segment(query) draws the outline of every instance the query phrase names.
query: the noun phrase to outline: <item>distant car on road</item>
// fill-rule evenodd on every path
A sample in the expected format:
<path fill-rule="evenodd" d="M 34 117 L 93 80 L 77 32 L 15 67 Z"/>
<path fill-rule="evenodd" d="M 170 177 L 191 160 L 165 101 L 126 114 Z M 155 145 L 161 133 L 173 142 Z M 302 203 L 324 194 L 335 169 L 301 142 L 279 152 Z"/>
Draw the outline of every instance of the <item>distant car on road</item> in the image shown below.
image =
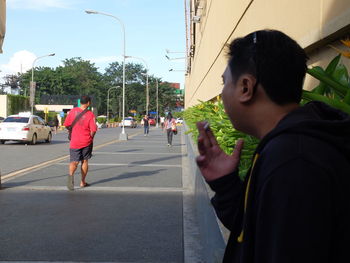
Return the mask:
<path fill-rule="evenodd" d="M 22 141 L 29 142 L 33 145 L 37 143 L 37 141 L 43 140 L 50 144 L 52 137 L 51 128 L 38 116 L 27 113 L 21 113 L 17 115 L 11 115 L 6 118 L 0 125 L 0 143 L 3 144 L 7 141 Z"/>
<path fill-rule="evenodd" d="M 137 127 L 137 122 L 134 118 L 130 117 L 125 117 L 121 124 L 121 126 L 122 126 L 124 122 L 124 127 L 128 127 L 135 128 Z"/>
<path fill-rule="evenodd" d="M 178 124 L 183 124 L 183 119 L 181 118 L 177 118 L 175 122 Z"/>
<path fill-rule="evenodd" d="M 149 119 L 149 125 L 152 126 L 150 125 L 155 126 L 156 125 L 156 121 L 155 118 L 150 116 Z"/>

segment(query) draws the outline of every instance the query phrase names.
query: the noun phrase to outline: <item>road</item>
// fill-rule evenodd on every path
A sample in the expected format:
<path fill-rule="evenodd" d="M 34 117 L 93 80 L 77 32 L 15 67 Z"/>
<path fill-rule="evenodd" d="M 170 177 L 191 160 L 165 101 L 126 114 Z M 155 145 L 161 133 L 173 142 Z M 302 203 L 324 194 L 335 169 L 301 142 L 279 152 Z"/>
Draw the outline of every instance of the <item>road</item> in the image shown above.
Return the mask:
<path fill-rule="evenodd" d="M 189 252 L 186 235 L 185 225 L 193 231 L 194 227 L 189 227 L 186 218 L 184 214 L 186 203 L 184 193 L 186 192 L 184 167 L 185 149 L 181 132 L 175 137 L 173 147 L 167 147 L 166 137 L 159 128 L 151 128 L 149 137 L 144 137 L 141 129 L 127 129 L 130 140 L 122 142 L 117 140 L 119 128 L 101 129 L 96 136 L 95 146 L 87 180 L 92 185 L 87 188 L 79 188 L 80 170 L 76 173 L 75 191 L 71 192 L 66 189 L 68 158 L 63 158 L 3 180 L 4 189 L 0 191 L 0 262 L 9 261 L 109 262 L 202 262 L 194 244 L 201 243 L 192 236 L 193 243 Z M 8 175 L 34 164 L 38 164 L 67 155 L 68 149 L 66 134 L 55 135 L 52 145 L 40 144 L 33 146 L 20 144 L 0 145 L 2 170 Z M 187 254 L 191 254 L 196 260 L 185 260 Z"/>
<path fill-rule="evenodd" d="M 67 138 L 67 131 L 62 131 L 55 135 L 53 135 L 53 139 L 51 143 L 40 142 L 36 145 L 29 145 L 25 143 L 13 142 L 7 142 L 3 145 L 0 144 L 0 170 L 2 175 L 4 175 L 38 164 L 64 156 L 69 155 L 69 142 Z M 106 129 L 101 129 L 97 132 L 94 143 L 97 146 L 109 142 L 118 140 L 121 128 L 110 128 Z M 142 128 L 140 127 L 135 129 L 125 128 L 126 133 L 130 136 L 142 132 Z"/>

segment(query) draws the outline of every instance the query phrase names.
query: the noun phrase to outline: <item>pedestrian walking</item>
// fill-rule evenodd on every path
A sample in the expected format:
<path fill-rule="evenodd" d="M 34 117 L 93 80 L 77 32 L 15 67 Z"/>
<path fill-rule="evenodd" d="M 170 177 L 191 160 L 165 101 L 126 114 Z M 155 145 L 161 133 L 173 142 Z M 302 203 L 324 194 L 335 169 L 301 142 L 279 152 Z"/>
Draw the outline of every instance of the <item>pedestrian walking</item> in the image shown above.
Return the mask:
<path fill-rule="evenodd" d="M 255 262 L 288 263 L 296 262 L 301 263 L 333 263 L 350 262 L 348 247 L 350 240 L 350 175 L 350 116 L 321 102 L 311 102 L 303 106 L 299 105 L 301 98 L 305 74 L 307 57 L 303 49 L 293 40 L 282 32 L 271 30 L 262 30 L 234 40 L 229 46 L 229 60 L 223 76 L 224 85 L 222 95 L 225 110 L 236 129 L 256 137 L 261 140 L 255 152 L 251 167 L 243 183 L 238 176 L 238 168 L 243 141 L 239 140 L 232 155 L 227 155 L 219 146 L 208 124 L 204 122 L 196 123 L 199 131 L 198 143 L 199 155 L 197 161 L 200 171 L 215 193 L 212 203 L 220 220 L 231 231 L 224 257 L 223 262 L 251 263 Z"/>
<path fill-rule="evenodd" d="M 144 136 L 148 136 L 149 132 L 149 119 L 148 115 L 145 115 L 143 119 L 142 120 L 144 128 Z"/>
<path fill-rule="evenodd" d="M 64 123 L 64 125 L 67 129 L 71 130 L 70 149 L 70 157 L 69 172 L 67 184 L 67 188 L 70 190 L 74 190 L 74 174 L 80 162 L 81 162 L 81 178 L 80 187 L 86 187 L 90 185 L 86 182 L 86 178 L 88 171 L 88 161 L 92 155 L 93 145 L 93 141 L 95 134 L 97 130 L 96 122 L 94 114 L 87 109 L 91 104 L 91 98 L 88 96 L 82 96 L 80 100 L 81 106 L 72 109 L 69 113 Z"/>
<path fill-rule="evenodd" d="M 165 118 L 166 117 L 162 116 L 161 115 L 160 120 L 162 131 L 164 128 L 164 126 Z"/>
<path fill-rule="evenodd" d="M 58 116 L 55 116 L 53 121 L 54 127 L 54 131 L 56 135 L 58 130 L 58 129 L 60 125 L 59 122 L 58 118 L 56 117 Z"/>
<path fill-rule="evenodd" d="M 176 129 L 176 124 L 175 120 L 172 115 L 171 112 L 169 112 L 166 118 L 164 125 L 167 135 L 167 140 L 168 144 L 167 144 L 170 148 L 172 145 L 172 141 L 174 132 Z"/>

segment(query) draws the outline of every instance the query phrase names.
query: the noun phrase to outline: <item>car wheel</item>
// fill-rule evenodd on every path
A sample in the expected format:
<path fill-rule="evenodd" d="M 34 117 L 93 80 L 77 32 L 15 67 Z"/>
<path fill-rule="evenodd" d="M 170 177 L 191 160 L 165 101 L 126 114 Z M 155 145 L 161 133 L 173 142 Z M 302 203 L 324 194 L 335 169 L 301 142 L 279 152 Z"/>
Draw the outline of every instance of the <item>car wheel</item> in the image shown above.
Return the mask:
<path fill-rule="evenodd" d="M 35 145 L 37 142 L 37 135 L 35 134 L 34 133 L 31 141 L 31 145 Z"/>
<path fill-rule="evenodd" d="M 48 143 L 50 143 L 52 139 L 52 134 L 50 131 L 47 138 L 45 141 Z"/>
<path fill-rule="evenodd" d="M 0 143 L 3 144 L 5 143 L 5 140 L 0 140 Z"/>

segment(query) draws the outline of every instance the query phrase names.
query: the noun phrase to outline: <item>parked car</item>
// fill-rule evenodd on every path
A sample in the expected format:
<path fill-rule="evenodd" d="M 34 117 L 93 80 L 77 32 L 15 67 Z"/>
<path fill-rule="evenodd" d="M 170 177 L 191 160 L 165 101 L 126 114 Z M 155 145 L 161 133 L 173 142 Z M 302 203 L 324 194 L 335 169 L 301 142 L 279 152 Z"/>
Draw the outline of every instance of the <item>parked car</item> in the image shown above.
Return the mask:
<path fill-rule="evenodd" d="M 156 125 L 156 121 L 155 118 L 150 116 L 149 119 L 149 125 L 151 126 L 155 126 Z"/>
<path fill-rule="evenodd" d="M 178 124 L 183 124 L 183 119 L 181 118 L 177 118 L 175 122 Z"/>
<path fill-rule="evenodd" d="M 29 142 L 33 145 L 37 143 L 37 141 L 45 141 L 49 143 L 51 142 L 52 138 L 51 128 L 45 123 L 45 121 L 38 116 L 27 113 L 21 113 L 17 115 L 11 115 L 6 118 L 0 125 L 0 143 L 3 144 L 7 141 L 22 141 Z"/>
<path fill-rule="evenodd" d="M 124 123 L 124 127 L 128 127 L 135 128 L 137 127 L 137 122 L 134 118 L 130 117 L 126 117 L 126 119 L 125 117 L 121 124 L 122 126 Z"/>

